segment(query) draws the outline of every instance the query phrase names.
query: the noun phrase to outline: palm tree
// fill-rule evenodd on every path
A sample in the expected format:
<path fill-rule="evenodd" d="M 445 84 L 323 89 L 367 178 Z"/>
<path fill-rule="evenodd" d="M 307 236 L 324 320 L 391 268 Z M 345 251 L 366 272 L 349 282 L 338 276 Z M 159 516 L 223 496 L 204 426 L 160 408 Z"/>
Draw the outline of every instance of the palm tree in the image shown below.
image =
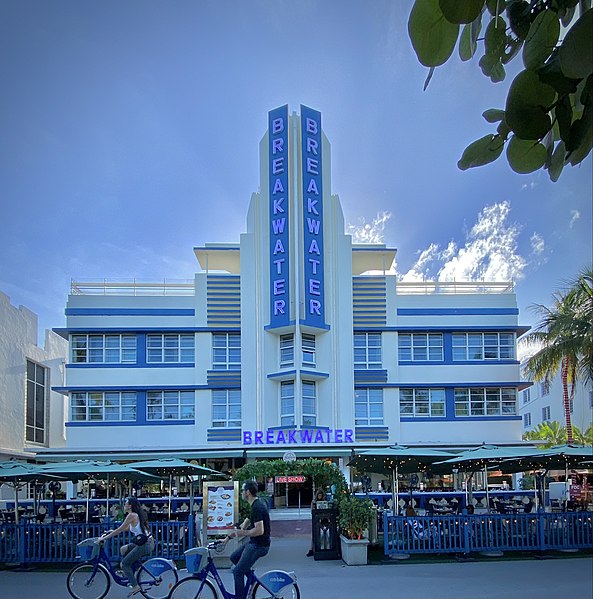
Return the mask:
<path fill-rule="evenodd" d="M 542 305 L 536 305 L 531 308 L 541 316 L 541 320 L 534 330 L 523 339 L 523 344 L 540 348 L 529 358 L 524 368 L 525 375 L 539 381 L 549 381 L 560 369 L 563 392 L 563 405 L 566 425 L 567 443 L 573 443 L 573 435 L 570 412 L 570 400 L 574 395 L 576 380 L 593 381 L 593 271 L 590 267 L 581 272 L 566 291 L 554 293 L 553 308 Z"/>
<path fill-rule="evenodd" d="M 573 435 L 576 442 L 581 445 L 593 445 L 593 424 L 591 424 L 585 431 L 581 431 L 577 426 L 573 426 Z"/>
<path fill-rule="evenodd" d="M 567 439 L 567 435 L 566 428 L 557 421 L 547 421 L 539 424 L 533 429 L 523 434 L 524 440 L 542 440 L 546 442 L 542 446 L 547 448 L 566 443 Z"/>

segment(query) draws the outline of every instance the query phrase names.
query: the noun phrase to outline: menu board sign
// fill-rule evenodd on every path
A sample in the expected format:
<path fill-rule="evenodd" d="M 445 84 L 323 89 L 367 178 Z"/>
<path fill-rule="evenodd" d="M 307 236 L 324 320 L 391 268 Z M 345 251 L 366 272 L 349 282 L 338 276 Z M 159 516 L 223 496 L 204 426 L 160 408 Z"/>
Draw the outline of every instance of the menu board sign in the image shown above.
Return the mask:
<path fill-rule="evenodd" d="M 203 499 L 204 529 L 207 535 L 211 536 L 224 533 L 233 528 L 238 519 L 238 481 L 232 481 L 230 482 L 205 482 L 203 490 Z"/>

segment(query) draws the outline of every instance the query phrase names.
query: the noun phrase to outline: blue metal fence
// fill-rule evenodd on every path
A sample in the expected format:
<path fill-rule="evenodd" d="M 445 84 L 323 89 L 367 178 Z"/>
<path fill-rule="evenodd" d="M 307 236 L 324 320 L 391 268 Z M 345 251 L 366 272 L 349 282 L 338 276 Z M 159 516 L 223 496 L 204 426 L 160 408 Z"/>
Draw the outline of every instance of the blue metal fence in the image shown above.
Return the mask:
<path fill-rule="evenodd" d="M 412 517 L 394 516 L 388 512 L 383 512 L 384 548 L 386 555 L 429 553 L 467 553 L 483 551 L 537 551 L 593 548 L 593 512 L 536 513 L 511 515 L 497 514 L 454 515 L 446 516 L 418 516 Z"/>
<path fill-rule="evenodd" d="M 18 564 L 72 562 L 76 561 L 78 543 L 87 538 L 100 536 L 106 529 L 105 524 L 65 523 L 22 523 L 20 524 L 0 524 L 0 563 L 20 563 Z M 176 560 L 182 559 L 184 551 L 196 545 L 191 518 L 189 522 L 175 521 L 151 522 L 151 529 L 156 542 L 155 555 Z M 130 542 L 130 536 L 125 533 L 112 538 L 106 545 L 108 551 L 117 561 L 121 545 Z"/>

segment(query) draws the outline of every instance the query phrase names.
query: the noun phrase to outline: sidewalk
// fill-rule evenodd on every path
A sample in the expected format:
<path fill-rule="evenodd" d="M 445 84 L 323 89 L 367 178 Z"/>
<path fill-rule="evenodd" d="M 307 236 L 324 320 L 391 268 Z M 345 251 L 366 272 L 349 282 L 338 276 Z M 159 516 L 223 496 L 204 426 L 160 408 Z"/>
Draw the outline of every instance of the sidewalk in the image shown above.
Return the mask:
<path fill-rule="evenodd" d="M 563 596 L 572 599 L 590 599 L 593 595 L 593 558 L 578 556 L 560 559 L 431 563 L 398 562 L 385 564 L 353 567 L 347 566 L 340 560 L 317 561 L 306 557 L 310 538 L 310 520 L 286 520 L 274 519 L 272 525 L 273 537 L 270 553 L 258 562 L 256 571 L 261 572 L 271 569 L 281 569 L 295 572 L 301 589 L 301 599 L 474 599 L 522 599 L 534 597 L 541 599 L 556 599 Z M 69 597 L 65 586 L 66 572 L 44 572 L 36 570 L 29 572 L 0 571 L 0 599 L 63 599 Z M 127 590 L 113 585 L 106 599 L 124 599 Z M 229 570 L 222 570 L 223 581 L 232 588 L 232 577 Z"/>

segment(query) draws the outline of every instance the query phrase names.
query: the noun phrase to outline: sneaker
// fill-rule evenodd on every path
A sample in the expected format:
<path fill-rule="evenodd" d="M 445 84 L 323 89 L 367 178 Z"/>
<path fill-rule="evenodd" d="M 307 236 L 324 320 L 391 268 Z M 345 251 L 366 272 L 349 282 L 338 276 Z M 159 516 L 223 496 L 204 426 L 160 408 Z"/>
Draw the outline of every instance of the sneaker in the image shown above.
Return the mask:
<path fill-rule="evenodd" d="M 311 549 L 307 552 L 306 556 L 309 557 L 313 556 L 314 555 L 314 551 Z"/>

